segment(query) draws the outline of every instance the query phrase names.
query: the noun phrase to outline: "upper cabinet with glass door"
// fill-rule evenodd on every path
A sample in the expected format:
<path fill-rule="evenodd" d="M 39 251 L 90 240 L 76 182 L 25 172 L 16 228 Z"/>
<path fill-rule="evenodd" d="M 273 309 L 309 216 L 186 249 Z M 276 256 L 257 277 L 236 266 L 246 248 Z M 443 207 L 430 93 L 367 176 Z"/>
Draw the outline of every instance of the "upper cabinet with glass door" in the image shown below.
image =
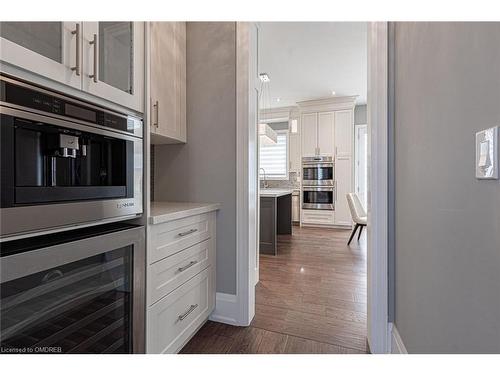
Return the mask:
<path fill-rule="evenodd" d="M 46 79 L 52 80 L 75 88 L 139 112 L 143 112 L 144 56 L 144 24 L 140 22 L 0 22 L 0 61 L 36 74 Z"/>
<path fill-rule="evenodd" d="M 80 45 L 82 24 L 78 22 L 0 22 L 0 61 L 7 63 L 42 76 L 79 89 L 81 88 L 81 49 Z"/>
<path fill-rule="evenodd" d="M 93 94 L 142 112 L 143 106 L 144 62 L 144 26 L 142 22 L 83 22 L 83 55 L 84 59 L 83 90 Z"/>

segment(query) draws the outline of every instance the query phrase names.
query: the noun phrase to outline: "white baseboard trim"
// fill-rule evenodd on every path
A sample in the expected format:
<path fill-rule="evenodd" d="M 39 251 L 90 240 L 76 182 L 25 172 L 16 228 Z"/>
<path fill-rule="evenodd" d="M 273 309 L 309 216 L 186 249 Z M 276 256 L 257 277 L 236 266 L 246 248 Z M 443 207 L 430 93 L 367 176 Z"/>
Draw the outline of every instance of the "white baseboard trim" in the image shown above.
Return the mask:
<path fill-rule="evenodd" d="M 393 323 L 392 325 L 391 334 L 391 353 L 394 354 L 408 354 L 408 352 L 396 327 Z"/>
<path fill-rule="evenodd" d="M 238 319 L 239 309 L 237 295 L 222 293 L 216 293 L 216 302 L 215 309 L 211 315 L 210 314 L 209 320 L 232 325 L 238 325 Z"/>

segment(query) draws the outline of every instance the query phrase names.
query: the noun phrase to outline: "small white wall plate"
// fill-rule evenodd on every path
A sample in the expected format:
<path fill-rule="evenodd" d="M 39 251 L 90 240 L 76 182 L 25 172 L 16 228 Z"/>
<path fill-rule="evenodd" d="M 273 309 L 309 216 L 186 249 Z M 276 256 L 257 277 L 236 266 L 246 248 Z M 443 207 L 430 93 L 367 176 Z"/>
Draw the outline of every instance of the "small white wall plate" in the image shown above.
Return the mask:
<path fill-rule="evenodd" d="M 476 178 L 481 179 L 498 179 L 498 127 L 493 127 L 476 133 L 476 161 L 475 165 L 476 173 Z"/>

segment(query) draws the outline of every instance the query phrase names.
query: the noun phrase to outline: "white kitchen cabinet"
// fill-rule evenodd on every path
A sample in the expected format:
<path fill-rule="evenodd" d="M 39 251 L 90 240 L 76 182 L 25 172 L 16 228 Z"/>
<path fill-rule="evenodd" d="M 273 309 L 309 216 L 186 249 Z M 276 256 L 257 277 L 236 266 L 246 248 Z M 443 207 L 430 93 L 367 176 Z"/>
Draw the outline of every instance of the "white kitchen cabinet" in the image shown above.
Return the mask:
<path fill-rule="evenodd" d="M 332 156 L 334 153 L 334 112 L 322 112 L 318 114 L 318 154 L 324 156 Z"/>
<path fill-rule="evenodd" d="M 0 57 L 1 61 L 58 82 L 80 89 L 82 80 L 82 69 L 81 46 L 82 22 L 0 22 Z"/>
<path fill-rule="evenodd" d="M 307 113 L 302 115 L 302 120 L 303 124 L 302 129 L 302 156 L 314 156 L 318 155 L 327 156 L 332 156 L 334 153 L 334 112 L 320 112 L 318 113 Z"/>
<path fill-rule="evenodd" d="M 334 225 L 335 221 L 335 216 L 336 212 L 327 210 L 319 210 L 303 209 L 301 212 L 302 217 L 301 221 L 304 226 L 330 226 Z"/>
<path fill-rule="evenodd" d="M 83 22 L 83 76 L 82 89 L 94 95 L 135 110 L 139 112 L 143 112 L 144 60 L 144 24 L 140 22 Z"/>
<path fill-rule="evenodd" d="M 1 22 L 0 37 L 1 62 L 20 69 L 14 74 L 24 78 L 25 72 L 34 73 L 48 83 L 54 81 L 139 112 L 143 112 L 144 60 L 144 26 L 142 22 Z"/>
<path fill-rule="evenodd" d="M 216 211 L 219 205 L 209 205 L 186 203 L 153 202 L 151 206 L 151 216 L 148 233 L 147 262 L 146 321 L 146 352 L 151 354 L 158 353 L 176 353 L 181 349 L 204 323 L 215 308 L 216 234 Z"/>
<path fill-rule="evenodd" d="M 301 141 L 299 133 L 291 133 L 290 131 L 289 136 L 289 164 L 290 162 L 289 169 L 290 172 L 296 172 L 300 177 L 301 169 Z"/>
<path fill-rule="evenodd" d="M 297 173 L 297 176 L 300 177 L 302 169 L 301 166 L 302 151 L 301 150 L 301 133 L 300 118 L 299 114 L 296 114 L 292 117 L 291 115 L 289 122 L 289 163 L 290 161 L 289 171 Z"/>
<path fill-rule="evenodd" d="M 335 112 L 335 186 L 336 190 L 335 217 L 334 221 L 335 225 L 339 225 L 352 226 L 352 220 L 346 196 L 346 194 L 353 192 L 353 134 L 354 130 L 353 117 L 353 111 L 349 110 Z"/>
<path fill-rule="evenodd" d="M 151 75 L 150 79 L 151 131 L 151 140 L 154 144 L 177 143 L 186 143 L 186 22 L 153 22 L 149 24 L 150 30 L 150 69 Z"/>
<path fill-rule="evenodd" d="M 318 117 L 318 113 L 308 113 L 302 115 L 302 131 L 301 135 L 302 141 L 302 156 L 313 156 L 317 155 L 318 130 L 317 121 Z"/>
<path fill-rule="evenodd" d="M 293 193 L 292 196 L 292 221 L 295 222 L 299 222 L 300 220 L 300 192 L 297 194 Z"/>
<path fill-rule="evenodd" d="M 173 353 L 177 353 L 190 338 L 206 320 L 208 316 L 215 306 L 215 293 L 213 293 L 215 283 L 213 269 L 209 267 L 154 304 L 147 312 L 148 332 L 148 341 L 147 354 Z"/>
<path fill-rule="evenodd" d="M 348 193 L 353 192 L 354 183 L 353 178 L 353 136 L 354 130 L 353 117 L 356 99 L 356 96 L 336 97 L 305 101 L 297 103 L 301 114 L 302 124 L 302 156 L 334 156 L 334 211 L 301 209 L 301 225 L 322 226 L 352 226 L 352 220 L 346 197 Z"/>

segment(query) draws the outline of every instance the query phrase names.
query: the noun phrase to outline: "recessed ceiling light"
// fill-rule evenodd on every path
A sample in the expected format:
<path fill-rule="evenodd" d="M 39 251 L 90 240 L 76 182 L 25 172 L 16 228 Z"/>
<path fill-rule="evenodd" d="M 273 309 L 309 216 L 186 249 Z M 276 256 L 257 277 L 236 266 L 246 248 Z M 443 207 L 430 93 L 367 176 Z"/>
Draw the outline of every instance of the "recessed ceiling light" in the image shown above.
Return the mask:
<path fill-rule="evenodd" d="M 279 97 L 275 99 L 277 100 L 275 101 L 280 102 L 281 99 Z"/>
<path fill-rule="evenodd" d="M 331 93 L 332 96 L 335 96 L 336 94 L 335 90 L 334 92 L 333 90 Z"/>
<path fill-rule="evenodd" d="M 260 72 L 259 77 L 262 83 L 263 82 L 269 82 L 270 80 L 270 78 L 268 74 L 266 73 L 261 73 Z"/>

